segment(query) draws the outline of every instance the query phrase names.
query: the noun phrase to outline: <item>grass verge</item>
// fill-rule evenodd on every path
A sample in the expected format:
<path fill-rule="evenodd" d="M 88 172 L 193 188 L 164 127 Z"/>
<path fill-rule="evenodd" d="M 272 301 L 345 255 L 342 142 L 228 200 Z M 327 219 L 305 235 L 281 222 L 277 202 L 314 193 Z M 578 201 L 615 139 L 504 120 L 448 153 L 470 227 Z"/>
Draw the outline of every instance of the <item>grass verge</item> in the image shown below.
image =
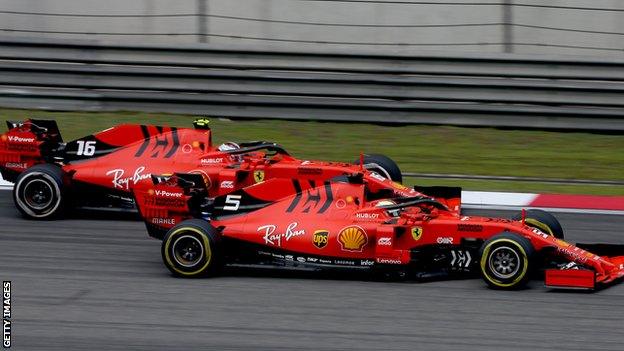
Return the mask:
<path fill-rule="evenodd" d="M 364 124 L 271 120 L 234 120 L 211 118 L 215 142 L 228 141 L 268 140 L 278 142 L 298 158 L 351 161 L 358 157 L 360 151 L 385 154 L 397 161 L 403 171 L 429 173 L 455 173 L 489 175 L 602 180 L 624 180 L 624 136 L 574 132 L 560 132 L 414 125 L 402 126 L 384 126 Z M 56 119 L 65 140 L 70 140 L 122 123 L 164 124 L 190 127 L 192 122 L 198 116 L 136 112 L 55 112 L 34 110 L 0 109 L 0 116 L 9 120 L 21 120 L 30 117 Z M 405 183 L 426 185 L 439 184 L 458 185 L 470 190 L 486 190 L 624 195 L 624 186 L 563 185 L 526 182 L 449 180 L 410 178 Z"/>

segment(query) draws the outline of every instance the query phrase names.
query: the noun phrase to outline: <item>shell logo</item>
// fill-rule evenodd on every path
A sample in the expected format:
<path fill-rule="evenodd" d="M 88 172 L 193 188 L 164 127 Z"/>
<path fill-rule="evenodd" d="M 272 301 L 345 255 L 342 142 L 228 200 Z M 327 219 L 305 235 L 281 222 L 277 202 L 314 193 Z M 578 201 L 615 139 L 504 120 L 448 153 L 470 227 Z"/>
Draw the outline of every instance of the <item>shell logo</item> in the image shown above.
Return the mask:
<path fill-rule="evenodd" d="M 363 248 L 368 242 L 368 238 L 365 232 L 361 227 L 357 226 L 350 226 L 342 229 L 338 235 L 337 239 L 340 244 L 343 251 L 350 251 L 361 252 Z"/>

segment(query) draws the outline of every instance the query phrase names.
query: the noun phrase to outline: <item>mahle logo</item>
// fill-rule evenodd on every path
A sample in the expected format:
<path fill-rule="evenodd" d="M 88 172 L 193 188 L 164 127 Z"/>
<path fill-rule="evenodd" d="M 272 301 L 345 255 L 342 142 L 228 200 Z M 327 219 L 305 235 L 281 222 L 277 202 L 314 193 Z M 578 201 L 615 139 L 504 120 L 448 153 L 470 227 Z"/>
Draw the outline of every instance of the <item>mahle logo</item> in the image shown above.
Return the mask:
<path fill-rule="evenodd" d="M 313 237 L 313 242 L 315 246 L 319 249 L 322 249 L 327 245 L 328 241 L 329 232 L 326 230 L 318 230 L 314 232 Z"/>

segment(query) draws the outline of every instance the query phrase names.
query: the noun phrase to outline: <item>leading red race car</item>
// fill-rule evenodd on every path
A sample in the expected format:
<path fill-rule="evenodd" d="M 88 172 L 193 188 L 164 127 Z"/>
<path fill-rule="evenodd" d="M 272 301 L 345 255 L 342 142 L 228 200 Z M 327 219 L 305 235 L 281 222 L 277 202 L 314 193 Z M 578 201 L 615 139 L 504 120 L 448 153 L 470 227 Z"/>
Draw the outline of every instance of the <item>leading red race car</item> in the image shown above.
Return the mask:
<path fill-rule="evenodd" d="M 31 119 L 22 122 L 7 122 L 8 131 L 0 136 L 0 171 L 5 179 L 15 183 L 13 194 L 16 206 L 26 217 L 40 219 L 60 217 L 68 208 L 87 208 L 131 210 L 135 209 L 131 191 L 136 184 L 150 178 L 151 173 L 158 174 L 179 172 L 201 174 L 205 179 L 210 197 L 224 194 L 272 177 L 290 177 L 303 172 L 314 172 L 325 178 L 333 176 L 317 166 L 310 166 L 312 162 L 294 159 L 279 145 L 270 142 L 228 143 L 213 147 L 211 131 L 205 118 L 195 121 L 194 128 L 179 128 L 163 126 L 122 124 L 79 139 L 64 143 L 55 121 Z M 366 155 L 364 159 L 365 167 L 396 181 L 401 182 L 401 173 L 397 165 L 390 159 L 381 155 Z M 244 158 L 248 161 L 243 164 L 239 162 Z"/>
<path fill-rule="evenodd" d="M 134 190 L 138 207 L 145 220 L 150 235 L 162 239 L 162 257 L 165 265 L 176 276 L 191 277 L 214 274 L 227 264 L 275 267 L 297 269 L 347 269 L 365 271 L 388 271 L 414 277 L 469 274 L 479 272 L 489 286 L 502 289 L 516 289 L 524 286 L 536 269 L 546 268 L 546 286 L 590 289 L 612 283 L 624 276 L 624 256 L 615 256 L 622 246 L 589 245 L 592 252 L 563 241 L 563 230 L 555 217 L 544 211 L 530 210 L 512 220 L 507 219 L 460 215 L 458 188 L 442 188 L 430 189 L 438 194 L 438 199 L 414 191 L 409 194 L 403 187 L 366 170 L 351 165 L 351 173 L 322 180 L 311 171 L 292 179 L 274 178 L 214 198 L 208 196 L 201 176 L 181 174 L 153 178 L 153 185 L 146 182 Z"/>

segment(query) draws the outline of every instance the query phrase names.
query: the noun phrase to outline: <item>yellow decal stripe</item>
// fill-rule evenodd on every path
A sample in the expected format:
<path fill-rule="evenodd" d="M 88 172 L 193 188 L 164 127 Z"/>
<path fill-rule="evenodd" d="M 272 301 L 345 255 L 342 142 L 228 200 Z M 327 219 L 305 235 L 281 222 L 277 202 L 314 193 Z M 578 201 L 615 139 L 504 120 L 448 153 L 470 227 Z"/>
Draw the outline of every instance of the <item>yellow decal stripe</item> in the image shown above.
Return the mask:
<path fill-rule="evenodd" d="M 536 227 L 542 231 L 552 236 L 554 236 L 554 234 L 549 226 L 535 219 L 530 218 L 526 218 L 524 222 L 532 226 Z"/>

